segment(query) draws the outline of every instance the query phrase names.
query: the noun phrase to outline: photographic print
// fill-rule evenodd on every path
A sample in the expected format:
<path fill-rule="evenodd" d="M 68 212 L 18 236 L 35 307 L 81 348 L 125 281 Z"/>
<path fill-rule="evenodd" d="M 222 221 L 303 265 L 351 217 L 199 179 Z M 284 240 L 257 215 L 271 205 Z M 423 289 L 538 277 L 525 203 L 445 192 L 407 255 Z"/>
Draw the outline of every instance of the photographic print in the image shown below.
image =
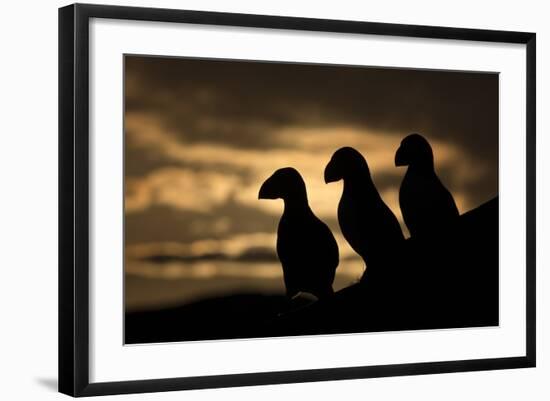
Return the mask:
<path fill-rule="evenodd" d="M 379 67 L 124 55 L 124 192 L 124 255 L 125 344 L 495 326 L 499 325 L 499 260 L 498 191 L 499 141 L 499 73 L 388 68 Z"/>

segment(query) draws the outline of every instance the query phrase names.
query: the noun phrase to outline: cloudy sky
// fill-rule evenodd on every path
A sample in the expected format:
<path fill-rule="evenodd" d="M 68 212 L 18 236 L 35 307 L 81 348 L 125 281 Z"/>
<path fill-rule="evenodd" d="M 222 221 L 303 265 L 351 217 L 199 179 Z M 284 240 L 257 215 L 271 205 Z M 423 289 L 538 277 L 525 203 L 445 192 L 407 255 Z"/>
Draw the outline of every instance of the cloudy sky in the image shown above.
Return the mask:
<path fill-rule="evenodd" d="M 275 232 L 282 209 L 282 201 L 257 200 L 260 184 L 278 168 L 292 166 L 299 170 L 306 183 L 311 207 L 315 213 L 331 227 L 339 243 L 341 257 L 335 287 L 340 288 L 356 280 L 365 267 L 342 237 L 337 223 L 336 210 L 342 187 L 340 183 L 325 185 L 322 171 L 335 150 L 343 146 L 353 146 L 365 156 L 382 197 L 401 221 L 397 191 L 405 170 L 394 166 L 394 155 L 402 138 L 413 132 L 421 133 L 433 144 L 437 173 L 453 194 L 461 212 L 466 212 L 498 194 L 498 74 L 275 63 L 125 56 L 125 173 L 126 305 L 128 310 L 152 309 L 219 295 L 245 291 L 283 293 L 282 271 L 275 255 Z"/>

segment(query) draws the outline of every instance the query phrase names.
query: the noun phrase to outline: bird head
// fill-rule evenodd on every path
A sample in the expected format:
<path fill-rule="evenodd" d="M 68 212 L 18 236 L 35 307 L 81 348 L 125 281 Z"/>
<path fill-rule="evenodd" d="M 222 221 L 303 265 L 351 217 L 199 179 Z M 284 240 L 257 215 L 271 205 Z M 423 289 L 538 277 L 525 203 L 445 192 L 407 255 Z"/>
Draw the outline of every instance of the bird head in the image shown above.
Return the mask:
<path fill-rule="evenodd" d="M 303 179 L 297 170 L 291 167 L 287 167 L 276 170 L 262 185 L 259 192 L 258 199 L 292 199 L 305 196 L 306 192 L 304 180 Z"/>
<path fill-rule="evenodd" d="M 425 138 L 418 134 L 411 134 L 403 139 L 395 155 L 395 166 L 426 166 L 428 167 L 433 166 L 433 154 L 431 146 Z"/>
<path fill-rule="evenodd" d="M 351 147 L 343 147 L 336 151 L 331 158 L 331 159 L 325 168 L 324 175 L 325 182 L 328 183 L 338 181 L 342 179 L 345 179 L 354 175 L 365 173 L 370 174 L 369 172 L 368 165 L 364 157 L 355 149 Z"/>

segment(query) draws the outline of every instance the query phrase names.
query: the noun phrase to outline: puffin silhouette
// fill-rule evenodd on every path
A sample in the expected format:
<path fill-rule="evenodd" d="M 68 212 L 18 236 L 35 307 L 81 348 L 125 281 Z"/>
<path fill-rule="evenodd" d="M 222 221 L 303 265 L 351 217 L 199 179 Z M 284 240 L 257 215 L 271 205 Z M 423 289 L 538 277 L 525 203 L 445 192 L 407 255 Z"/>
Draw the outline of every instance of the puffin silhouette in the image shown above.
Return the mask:
<path fill-rule="evenodd" d="M 437 236 L 454 224 L 459 214 L 458 210 L 452 195 L 439 179 L 435 172 L 433 151 L 427 140 L 419 134 L 411 134 L 403 139 L 400 146 L 395 155 L 395 166 L 409 166 L 400 187 L 399 201 L 404 221 L 410 232 L 412 237 L 421 236 Z"/>
<path fill-rule="evenodd" d="M 373 276 L 373 266 L 383 265 L 391 262 L 392 258 L 404 241 L 402 230 L 396 217 L 382 199 L 372 180 L 367 162 L 363 156 L 356 150 L 350 147 L 342 147 L 334 153 L 324 172 L 324 178 L 326 183 L 344 180 L 343 192 L 338 207 L 338 219 L 343 235 L 350 245 L 363 259 L 368 268 L 363 278 Z"/>
<path fill-rule="evenodd" d="M 282 198 L 284 202 L 284 211 L 279 222 L 277 236 L 277 254 L 282 265 L 287 296 L 291 298 L 302 292 L 309 293 L 320 299 L 333 294 L 332 286 L 339 261 L 339 254 L 338 247 L 333 235 L 328 226 L 315 216 L 308 203 L 307 193 L 305 183 L 298 171 L 290 167 L 278 169 L 262 185 L 259 192 L 259 199 L 275 199 Z"/>

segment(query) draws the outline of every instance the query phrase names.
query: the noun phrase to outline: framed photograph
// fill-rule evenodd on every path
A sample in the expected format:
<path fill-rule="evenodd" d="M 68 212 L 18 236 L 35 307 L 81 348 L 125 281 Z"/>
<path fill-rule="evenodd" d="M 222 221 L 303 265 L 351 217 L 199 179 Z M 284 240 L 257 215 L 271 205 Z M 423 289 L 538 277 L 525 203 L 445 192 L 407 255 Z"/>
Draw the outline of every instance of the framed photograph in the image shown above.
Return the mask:
<path fill-rule="evenodd" d="M 59 391 L 74 396 L 82 396 L 533 367 L 535 362 L 535 34 L 531 33 L 271 16 L 78 4 L 59 9 Z"/>

